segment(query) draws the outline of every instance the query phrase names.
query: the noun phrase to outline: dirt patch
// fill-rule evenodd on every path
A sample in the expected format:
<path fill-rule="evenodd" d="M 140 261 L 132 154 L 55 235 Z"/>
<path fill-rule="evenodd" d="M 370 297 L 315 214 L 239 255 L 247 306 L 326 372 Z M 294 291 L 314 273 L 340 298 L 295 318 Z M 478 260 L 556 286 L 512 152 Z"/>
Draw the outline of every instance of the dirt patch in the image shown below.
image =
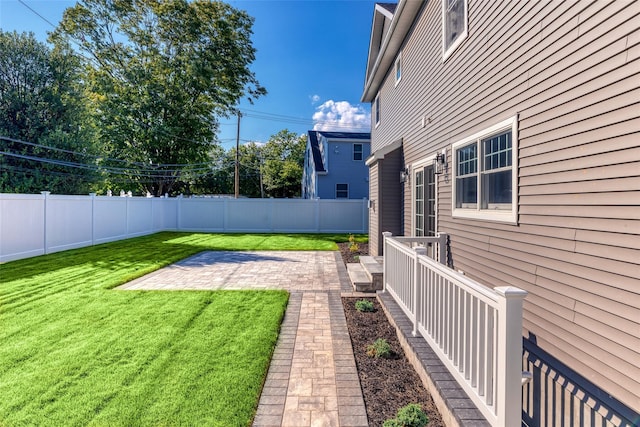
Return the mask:
<path fill-rule="evenodd" d="M 376 298 L 365 298 L 374 304 L 375 312 L 360 312 L 355 309 L 355 303 L 359 298 L 343 298 L 342 300 L 359 376 L 366 406 L 367 415 L 371 426 L 382 426 L 385 420 L 395 417 L 397 410 L 410 403 L 419 403 L 429 418 L 429 427 L 444 427 L 445 425 L 430 395 L 424 387 L 422 382 L 410 363 L 406 358 L 397 338 L 395 330 L 391 325 Z M 372 358 L 366 355 L 366 347 L 379 338 L 385 338 L 390 345 L 394 356 L 389 359 Z"/>
<path fill-rule="evenodd" d="M 359 257 L 363 255 L 368 255 L 369 250 L 368 243 L 357 243 L 357 250 L 353 251 L 350 248 L 350 243 L 346 242 L 342 243 L 337 243 L 343 260 L 345 264 L 350 263 L 359 263 Z"/>
<path fill-rule="evenodd" d="M 400 345 L 395 331 L 375 297 L 369 298 L 342 298 L 348 330 L 350 335 L 369 422 L 370 426 L 379 427 L 388 419 L 395 417 L 398 409 L 410 403 L 419 403 L 429 418 L 429 427 L 446 427 L 430 395 L 424 387 L 421 380 L 406 357 Z M 394 356 L 389 359 L 378 359 L 367 356 L 366 347 L 379 338 L 385 338 L 390 345 Z M 359 243 L 356 251 L 351 250 L 348 242 L 338 244 L 344 263 L 357 263 L 361 255 L 368 255 L 368 243 Z M 375 311 L 366 313 L 355 310 L 355 302 L 360 299 L 367 299 L 373 303 Z"/>

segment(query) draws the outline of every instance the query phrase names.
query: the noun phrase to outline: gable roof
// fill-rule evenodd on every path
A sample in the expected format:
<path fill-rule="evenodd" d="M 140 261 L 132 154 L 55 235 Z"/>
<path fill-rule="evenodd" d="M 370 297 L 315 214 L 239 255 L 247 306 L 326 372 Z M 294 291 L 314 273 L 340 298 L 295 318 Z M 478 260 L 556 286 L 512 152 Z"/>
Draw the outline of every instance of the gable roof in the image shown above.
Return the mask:
<path fill-rule="evenodd" d="M 311 149 L 312 155 L 313 160 L 316 173 L 322 172 L 326 172 L 324 165 L 322 161 L 322 156 L 320 150 L 318 139 L 318 132 L 314 131 L 308 131 L 308 141 Z"/>
<path fill-rule="evenodd" d="M 361 102 L 372 102 L 387 72 L 393 63 L 420 10 L 425 2 L 416 0 L 400 0 L 394 7 L 387 3 L 378 3 L 375 7 L 369 49 L 364 89 Z"/>
<path fill-rule="evenodd" d="M 392 14 L 394 13 L 397 5 L 397 3 L 378 3 L 375 5 L 385 9 Z"/>
<path fill-rule="evenodd" d="M 371 134 L 368 132 L 356 133 L 358 132 L 344 132 L 322 131 L 313 131 L 320 135 L 321 135 L 328 139 L 350 139 L 348 140 L 356 139 L 360 140 L 361 139 L 368 140 L 371 138 Z"/>
<path fill-rule="evenodd" d="M 370 143 L 371 134 L 367 132 L 344 132 L 320 131 L 310 130 L 308 133 L 308 143 L 311 149 L 312 156 L 316 173 L 320 173 L 327 172 L 323 161 L 322 150 L 320 146 L 320 138 L 321 136 L 327 139 L 333 140 L 333 141 L 341 139 L 348 141 L 356 140 L 361 141 L 364 143 Z"/>

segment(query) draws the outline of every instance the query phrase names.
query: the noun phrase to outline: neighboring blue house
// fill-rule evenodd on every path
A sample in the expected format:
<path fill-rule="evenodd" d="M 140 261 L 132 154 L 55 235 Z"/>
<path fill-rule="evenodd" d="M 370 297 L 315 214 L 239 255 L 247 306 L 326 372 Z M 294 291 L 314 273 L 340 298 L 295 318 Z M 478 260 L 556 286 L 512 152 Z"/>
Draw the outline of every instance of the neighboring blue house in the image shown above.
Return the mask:
<path fill-rule="evenodd" d="M 360 133 L 309 131 L 305 157 L 302 185 L 302 198 L 334 199 L 339 198 L 356 199 L 369 198 L 369 171 L 365 163 L 366 158 L 370 155 L 370 133 Z"/>

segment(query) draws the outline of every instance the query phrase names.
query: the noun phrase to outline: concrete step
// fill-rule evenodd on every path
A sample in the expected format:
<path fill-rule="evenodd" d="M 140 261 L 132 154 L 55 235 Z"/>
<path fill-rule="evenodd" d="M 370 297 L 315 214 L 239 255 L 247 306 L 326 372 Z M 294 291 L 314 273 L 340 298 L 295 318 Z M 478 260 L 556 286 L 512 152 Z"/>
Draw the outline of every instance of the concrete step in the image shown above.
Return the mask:
<path fill-rule="evenodd" d="M 383 264 L 377 260 L 378 257 L 368 256 L 361 256 L 359 259 L 361 265 L 372 283 L 373 288 L 376 290 L 383 290 Z"/>
<path fill-rule="evenodd" d="M 347 263 L 347 271 L 354 290 L 357 292 L 375 292 L 376 289 L 374 289 L 373 284 L 369 276 L 365 271 L 364 267 L 359 263 Z"/>

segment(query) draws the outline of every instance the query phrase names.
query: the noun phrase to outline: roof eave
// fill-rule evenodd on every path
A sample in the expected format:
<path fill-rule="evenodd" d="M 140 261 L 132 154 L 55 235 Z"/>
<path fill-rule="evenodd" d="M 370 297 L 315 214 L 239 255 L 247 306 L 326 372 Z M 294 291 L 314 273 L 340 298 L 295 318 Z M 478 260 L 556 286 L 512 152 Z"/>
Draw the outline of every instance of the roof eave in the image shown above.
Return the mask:
<path fill-rule="evenodd" d="M 380 51 L 370 72 L 368 72 L 362 97 L 360 102 L 372 102 L 376 95 L 379 87 L 383 81 L 387 71 L 394 60 L 420 9 L 424 0 L 400 0 L 396 9 L 389 29 L 383 41 Z"/>

